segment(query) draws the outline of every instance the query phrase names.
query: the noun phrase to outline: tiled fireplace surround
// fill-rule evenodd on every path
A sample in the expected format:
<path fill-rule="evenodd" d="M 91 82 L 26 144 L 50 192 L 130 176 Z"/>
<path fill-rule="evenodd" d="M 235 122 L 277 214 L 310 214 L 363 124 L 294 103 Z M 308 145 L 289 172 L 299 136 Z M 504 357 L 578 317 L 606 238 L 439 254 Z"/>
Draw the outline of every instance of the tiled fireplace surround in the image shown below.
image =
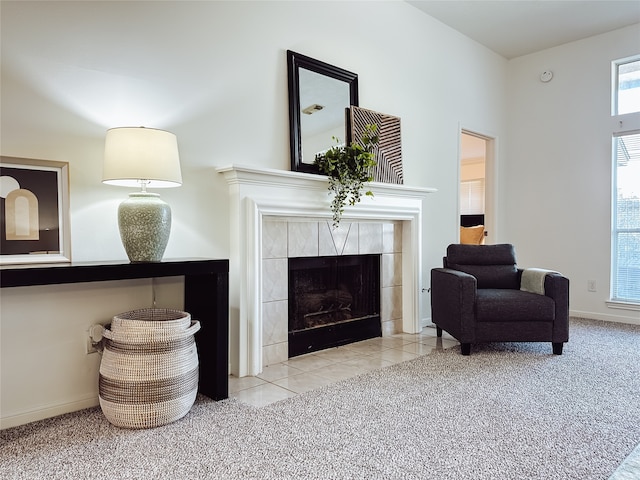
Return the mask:
<path fill-rule="evenodd" d="M 230 201 L 230 373 L 239 377 L 259 374 L 264 366 L 286 360 L 288 356 L 287 332 L 288 328 L 288 291 L 287 266 L 289 257 L 301 257 L 381 253 L 381 317 L 384 336 L 399 332 L 416 333 L 420 330 L 421 295 L 422 201 L 433 189 L 375 183 L 371 185 L 375 197 L 366 197 L 358 205 L 346 208 L 340 227 L 335 231 L 331 224 L 330 198 L 327 194 L 327 180 L 324 176 L 235 165 L 218 169 L 225 177 L 229 186 Z"/>
<path fill-rule="evenodd" d="M 278 217 L 266 217 L 263 223 L 262 252 L 262 279 L 263 366 L 285 361 L 288 357 L 288 257 L 310 257 L 367 254 L 381 254 L 381 317 L 383 336 L 390 335 L 402 331 L 402 309 L 401 242 L 402 238 L 401 225 L 397 223 L 354 223 L 342 222 L 337 230 L 333 228 L 331 220 L 312 221 L 303 221 Z"/>

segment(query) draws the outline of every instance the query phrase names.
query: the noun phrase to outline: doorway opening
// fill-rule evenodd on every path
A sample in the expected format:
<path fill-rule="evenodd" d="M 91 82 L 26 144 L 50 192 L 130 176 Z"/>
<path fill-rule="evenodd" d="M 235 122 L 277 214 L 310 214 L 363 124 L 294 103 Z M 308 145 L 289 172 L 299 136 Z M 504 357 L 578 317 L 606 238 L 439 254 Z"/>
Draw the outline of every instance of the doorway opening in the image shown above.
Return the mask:
<path fill-rule="evenodd" d="M 494 139 L 490 137 L 466 130 L 461 130 L 460 137 L 460 160 L 459 211 L 460 243 L 477 244 L 489 243 L 493 222 L 492 210 L 493 200 L 493 178 L 491 174 L 493 165 Z"/>

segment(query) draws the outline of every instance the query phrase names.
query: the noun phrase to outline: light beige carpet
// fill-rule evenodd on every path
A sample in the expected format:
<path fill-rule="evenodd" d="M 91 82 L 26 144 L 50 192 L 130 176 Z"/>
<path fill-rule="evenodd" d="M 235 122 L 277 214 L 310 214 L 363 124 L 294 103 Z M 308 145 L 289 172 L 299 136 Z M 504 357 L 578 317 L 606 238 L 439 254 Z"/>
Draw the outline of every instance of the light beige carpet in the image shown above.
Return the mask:
<path fill-rule="evenodd" d="M 551 355 L 550 344 L 518 343 L 475 346 L 471 356 L 461 356 L 457 347 L 363 375 L 261 408 L 251 407 L 230 399 L 219 403 L 200 397 L 189 414 L 178 422 L 152 430 L 122 430 L 109 424 L 99 409 L 91 409 L 0 432 L 0 478 L 7 479 L 439 479 L 608 479 L 640 442 L 640 327 L 572 319 L 570 339 L 562 356 Z"/>

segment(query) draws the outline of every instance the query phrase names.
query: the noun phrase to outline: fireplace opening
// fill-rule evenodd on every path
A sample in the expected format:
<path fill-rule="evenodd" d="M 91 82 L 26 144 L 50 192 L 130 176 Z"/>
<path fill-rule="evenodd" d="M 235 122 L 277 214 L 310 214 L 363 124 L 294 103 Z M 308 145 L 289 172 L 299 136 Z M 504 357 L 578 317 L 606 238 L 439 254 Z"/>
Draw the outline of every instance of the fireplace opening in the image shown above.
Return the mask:
<path fill-rule="evenodd" d="M 290 357 L 381 336 L 380 301 L 380 255 L 352 255 L 344 256 L 289 258 L 289 328 L 288 337 Z"/>

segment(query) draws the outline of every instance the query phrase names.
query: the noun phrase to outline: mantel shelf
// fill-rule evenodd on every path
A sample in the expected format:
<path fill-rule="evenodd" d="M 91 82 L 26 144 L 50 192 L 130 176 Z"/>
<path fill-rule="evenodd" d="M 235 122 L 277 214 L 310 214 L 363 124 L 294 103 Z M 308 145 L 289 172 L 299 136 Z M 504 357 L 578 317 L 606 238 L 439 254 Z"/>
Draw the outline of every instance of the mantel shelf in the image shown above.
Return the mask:
<path fill-rule="evenodd" d="M 217 172 L 223 174 L 229 184 L 246 184 L 276 186 L 295 188 L 327 191 L 327 177 L 323 175 L 265 168 L 261 167 L 238 165 L 234 165 L 216 168 Z M 427 194 L 437 192 L 436 188 L 415 187 L 402 184 L 397 184 L 374 182 L 369 182 L 370 186 L 375 195 L 402 196 L 423 196 Z"/>

